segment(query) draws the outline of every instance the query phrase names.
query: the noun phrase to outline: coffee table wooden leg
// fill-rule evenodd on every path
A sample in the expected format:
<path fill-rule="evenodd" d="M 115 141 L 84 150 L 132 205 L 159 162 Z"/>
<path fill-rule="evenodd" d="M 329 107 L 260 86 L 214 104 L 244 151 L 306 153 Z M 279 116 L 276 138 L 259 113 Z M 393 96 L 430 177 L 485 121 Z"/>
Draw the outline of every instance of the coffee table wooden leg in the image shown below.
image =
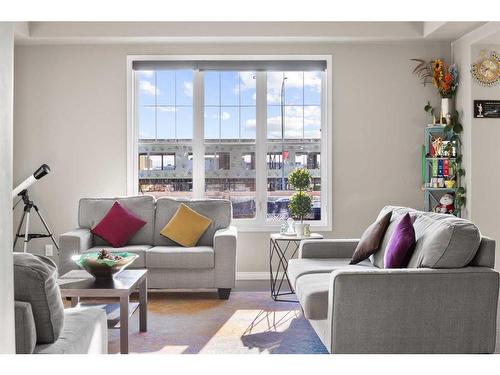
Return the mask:
<path fill-rule="evenodd" d="M 129 295 L 120 297 L 120 350 L 121 354 L 128 354 L 128 337 L 129 309 Z"/>
<path fill-rule="evenodd" d="M 145 278 L 143 282 L 140 284 L 139 289 L 139 301 L 140 305 L 139 308 L 140 328 L 140 332 L 146 332 L 147 330 L 147 279 Z"/>
<path fill-rule="evenodd" d="M 71 307 L 76 307 L 78 305 L 79 301 L 79 297 L 71 297 Z"/>

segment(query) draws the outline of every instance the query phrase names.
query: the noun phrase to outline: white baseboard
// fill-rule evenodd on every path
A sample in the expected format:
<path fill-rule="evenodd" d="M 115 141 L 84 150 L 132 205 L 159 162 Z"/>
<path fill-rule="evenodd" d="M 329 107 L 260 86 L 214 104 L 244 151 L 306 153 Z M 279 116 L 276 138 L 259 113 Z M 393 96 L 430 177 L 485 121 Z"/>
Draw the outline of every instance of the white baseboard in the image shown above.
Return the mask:
<path fill-rule="evenodd" d="M 269 272 L 237 272 L 236 275 L 236 280 L 269 280 L 270 276 Z M 284 274 L 280 271 L 279 275 L 280 279 L 283 275 Z"/>

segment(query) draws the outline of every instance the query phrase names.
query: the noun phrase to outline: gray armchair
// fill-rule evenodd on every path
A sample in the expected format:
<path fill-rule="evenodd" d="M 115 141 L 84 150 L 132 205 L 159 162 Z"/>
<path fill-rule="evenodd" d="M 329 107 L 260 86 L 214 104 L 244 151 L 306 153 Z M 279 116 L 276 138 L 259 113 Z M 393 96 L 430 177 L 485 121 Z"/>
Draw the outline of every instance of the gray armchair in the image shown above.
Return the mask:
<path fill-rule="evenodd" d="M 23 253 L 14 253 L 15 319 L 16 354 L 107 354 L 107 323 L 105 310 L 97 308 L 78 308 L 64 309 L 60 294 L 59 287 L 56 282 L 57 276 L 57 268 L 49 258 Z"/>

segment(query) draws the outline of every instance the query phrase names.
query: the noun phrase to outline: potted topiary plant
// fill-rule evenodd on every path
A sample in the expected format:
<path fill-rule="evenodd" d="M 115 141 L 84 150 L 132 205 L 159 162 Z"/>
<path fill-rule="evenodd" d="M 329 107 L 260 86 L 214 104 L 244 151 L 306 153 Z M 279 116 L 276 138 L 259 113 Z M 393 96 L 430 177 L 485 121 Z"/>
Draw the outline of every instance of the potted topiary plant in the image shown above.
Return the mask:
<path fill-rule="evenodd" d="M 298 236 L 304 236 L 304 218 L 311 212 L 312 206 L 312 197 L 306 192 L 310 189 L 311 181 L 311 175 L 307 169 L 303 168 L 297 168 L 289 174 L 288 181 L 290 184 L 296 191 L 291 197 L 288 207 L 291 215 L 295 220 L 301 220 L 295 223 L 295 231 Z"/>

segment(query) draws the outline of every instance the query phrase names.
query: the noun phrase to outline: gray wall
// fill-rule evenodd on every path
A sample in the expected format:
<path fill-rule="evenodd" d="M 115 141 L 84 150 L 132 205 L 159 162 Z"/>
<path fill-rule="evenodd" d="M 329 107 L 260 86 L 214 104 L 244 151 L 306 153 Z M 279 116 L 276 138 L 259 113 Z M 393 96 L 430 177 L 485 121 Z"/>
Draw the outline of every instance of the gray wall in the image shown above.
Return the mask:
<path fill-rule="evenodd" d="M 333 59 L 333 171 L 333 231 L 324 234 L 328 237 L 358 237 L 385 204 L 395 204 L 423 208 L 423 197 L 420 187 L 420 146 L 423 141 L 423 129 L 428 119 L 422 108 L 429 99 L 436 106 L 439 101 L 435 90 L 429 85 L 423 87 L 411 73 L 414 65 L 409 58 L 450 58 L 449 43 L 429 42 L 379 44 L 285 43 L 275 44 L 267 43 L 155 45 L 59 45 L 15 46 L 15 90 L 14 181 L 18 183 L 42 163 L 47 162 L 54 171 L 33 187 L 32 194 L 43 210 L 57 234 L 77 226 L 77 202 L 80 197 L 125 195 L 126 189 L 126 54 L 331 54 Z M 238 272 L 267 272 L 269 233 L 248 233 L 241 233 L 238 250 Z"/>
<path fill-rule="evenodd" d="M 0 353 L 14 353 L 15 349 L 14 330 L 13 264 L 12 253 L 12 208 L 11 188 L 12 184 L 13 132 L 13 80 L 14 34 L 13 23 L 0 23 L 0 284 L 1 288 L 0 297 Z"/>

